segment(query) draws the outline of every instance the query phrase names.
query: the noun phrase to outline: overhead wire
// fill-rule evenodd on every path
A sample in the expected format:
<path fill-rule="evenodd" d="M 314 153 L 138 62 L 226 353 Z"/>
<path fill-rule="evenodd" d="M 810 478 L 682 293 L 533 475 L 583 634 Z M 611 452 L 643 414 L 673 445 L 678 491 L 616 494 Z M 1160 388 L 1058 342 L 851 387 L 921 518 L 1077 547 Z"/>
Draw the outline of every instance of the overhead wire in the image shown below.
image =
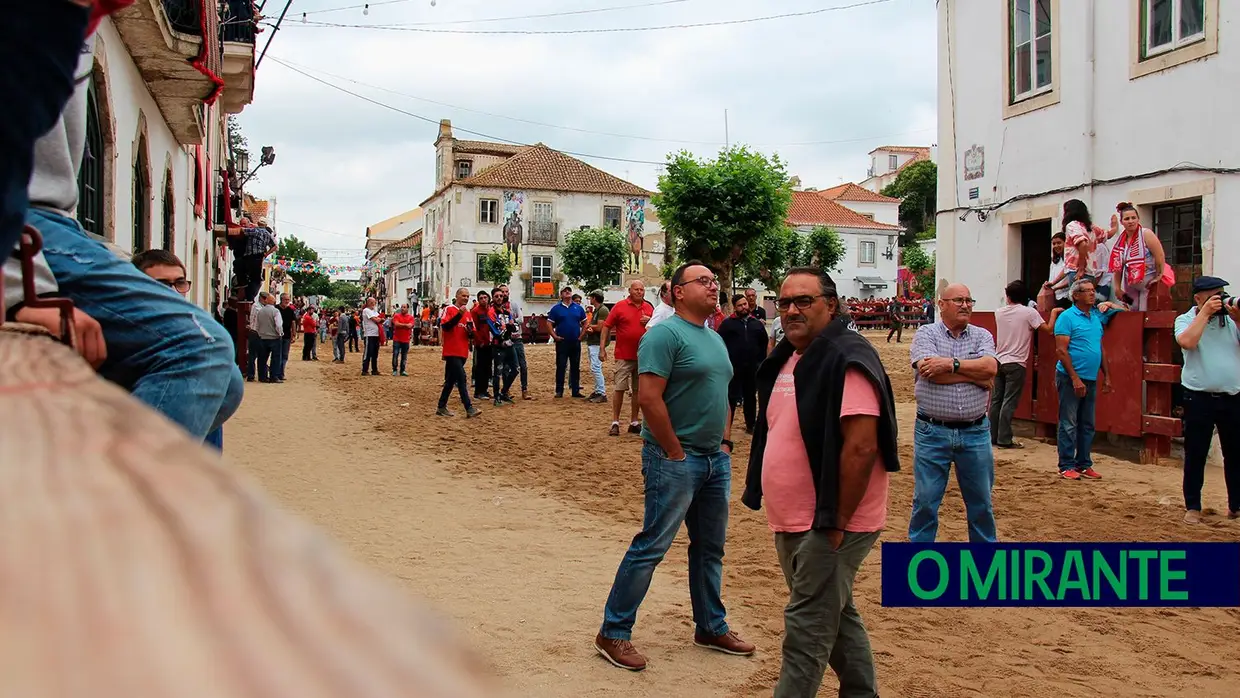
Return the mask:
<path fill-rule="evenodd" d="M 465 24 L 471 24 L 532 19 L 539 19 L 600 13 L 684 3 L 690 0 L 657 0 L 657 1 L 589 9 L 514 16 L 494 17 L 471 19 L 447 20 L 401 23 L 393 23 L 392 26 L 439 26 Z M 311 15 L 347 10 L 372 7 L 400 2 L 406 2 L 410 0 L 385 0 L 387 1 L 320 10 L 312 10 L 301 13 L 303 17 Z"/>
<path fill-rule="evenodd" d="M 810 10 L 731 20 L 638 27 L 610 27 L 554 30 L 548 29 L 498 29 L 492 30 L 438 29 L 421 26 L 410 26 L 391 24 L 354 24 L 331 22 L 304 21 L 291 26 L 326 28 L 348 28 L 399 31 L 434 34 L 477 35 L 561 35 L 647 32 L 737 25 L 817 15 L 829 12 L 840 11 L 888 3 L 894 0 L 864 0 L 859 2 Z"/>

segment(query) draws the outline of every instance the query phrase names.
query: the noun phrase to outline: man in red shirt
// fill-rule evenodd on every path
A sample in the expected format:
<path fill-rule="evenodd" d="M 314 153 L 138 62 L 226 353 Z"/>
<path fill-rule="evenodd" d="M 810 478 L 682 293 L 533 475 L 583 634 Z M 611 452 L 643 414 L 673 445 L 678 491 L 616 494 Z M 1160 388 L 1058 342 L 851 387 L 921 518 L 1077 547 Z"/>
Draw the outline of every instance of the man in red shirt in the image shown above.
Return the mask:
<path fill-rule="evenodd" d="M 465 288 L 458 288 L 454 301 L 444 312 L 440 326 L 441 334 L 442 355 L 445 366 L 445 377 L 436 415 L 448 417 L 455 416 L 447 408 L 447 403 L 454 387 L 459 390 L 462 403 L 466 410 L 466 416 L 471 418 L 480 414 L 479 410 L 473 406 L 470 399 L 468 383 L 464 367 L 470 351 L 471 339 L 475 332 L 472 314 L 466 308 L 469 298 L 469 291 Z"/>
<path fill-rule="evenodd" d="M 643 281 L 635 280 L 629 286 L 627 298 L 615 304 L 604 323 L 601 340 L 600 360 L 605 361 L 610 338 L 614 333 L 616 344 L 615 354 L 616 364 L 613 380 L 615 387 L 613 395 L 613 420 L 608 435 L 618 436 L 620 432 L 619 420 L 625 393 L 631 391 L 631 415 L 628 433 L 641 434 L 637 372 L 638 346 L 654 310 L 653 305 L 644 300 L 645 289 Z"/>
<path fill-rule="evenodd" d="M 303 353 L 302 360 L 305 361 L 317 360 L 316 348 L 316 344 L 318 328 L 315 312 L 313 308 L 307 308 L 303 313 L 301 317 L 301 327 L 303 334 Z"/>
<path fill-rule="evenodd" d="M 392 340 L 393 344 L 392 363 L 392 376 L 407 376 L 406 370 L 407 358 L 415 322 L 415 318 L 409 311 L 407 304 L 401 304 L 399 311 L 392 318 Z"/>

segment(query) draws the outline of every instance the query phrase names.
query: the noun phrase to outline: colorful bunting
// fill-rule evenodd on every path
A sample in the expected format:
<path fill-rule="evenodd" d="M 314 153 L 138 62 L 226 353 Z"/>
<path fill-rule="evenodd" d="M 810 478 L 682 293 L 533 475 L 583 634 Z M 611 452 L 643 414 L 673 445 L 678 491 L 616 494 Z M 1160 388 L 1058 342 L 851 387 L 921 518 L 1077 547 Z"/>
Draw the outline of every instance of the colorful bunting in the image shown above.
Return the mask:
<path fill-rule="evenodd" d="M 320 273 L 331 275 L 335 275 L 343 273 L 368 271 L 382 273 L 387 272 L 387 266 L 368 262 L 360 265 L 351 265 L 329 264 L 315 261 L 301 260 L 295 260 L 284 258 L 269 258 L 264 261 L 264 266 L 297 272 Z"/>

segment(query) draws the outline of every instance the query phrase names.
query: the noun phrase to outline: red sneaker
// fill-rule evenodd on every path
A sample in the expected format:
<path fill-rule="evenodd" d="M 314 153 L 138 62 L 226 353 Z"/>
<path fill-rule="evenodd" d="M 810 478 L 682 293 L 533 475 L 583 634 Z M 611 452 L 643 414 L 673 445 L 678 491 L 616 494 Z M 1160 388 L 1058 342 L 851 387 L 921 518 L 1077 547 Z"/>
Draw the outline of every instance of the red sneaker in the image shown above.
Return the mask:
<path fill-rule="evenodd" d="M 1101 474 L 1096 471 L 1092 467 L 1084 470 L 1080 472 L 1080 476 L 1086 479 L 1097 480 L 1102 478 Z"/>
<path fill-rule="evenodd" d="M 1081 480 L 1081 473 L 1074 469 L 1067 470 L 1060 471 L 1060 475 L 1063 479 L 1072 480 Z"/>

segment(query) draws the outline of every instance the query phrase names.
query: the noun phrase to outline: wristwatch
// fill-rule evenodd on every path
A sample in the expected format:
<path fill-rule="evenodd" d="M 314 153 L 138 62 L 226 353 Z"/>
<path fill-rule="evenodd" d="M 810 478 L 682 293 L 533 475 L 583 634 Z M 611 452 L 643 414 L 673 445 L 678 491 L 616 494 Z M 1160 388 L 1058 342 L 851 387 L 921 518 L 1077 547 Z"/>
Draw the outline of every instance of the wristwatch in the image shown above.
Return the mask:
<path fill-rule="evenodd" d="M 958 358 L 953 358 L 953 364 L 952 373 L 958 373 L 960 366 L 960 362 Z"/>

